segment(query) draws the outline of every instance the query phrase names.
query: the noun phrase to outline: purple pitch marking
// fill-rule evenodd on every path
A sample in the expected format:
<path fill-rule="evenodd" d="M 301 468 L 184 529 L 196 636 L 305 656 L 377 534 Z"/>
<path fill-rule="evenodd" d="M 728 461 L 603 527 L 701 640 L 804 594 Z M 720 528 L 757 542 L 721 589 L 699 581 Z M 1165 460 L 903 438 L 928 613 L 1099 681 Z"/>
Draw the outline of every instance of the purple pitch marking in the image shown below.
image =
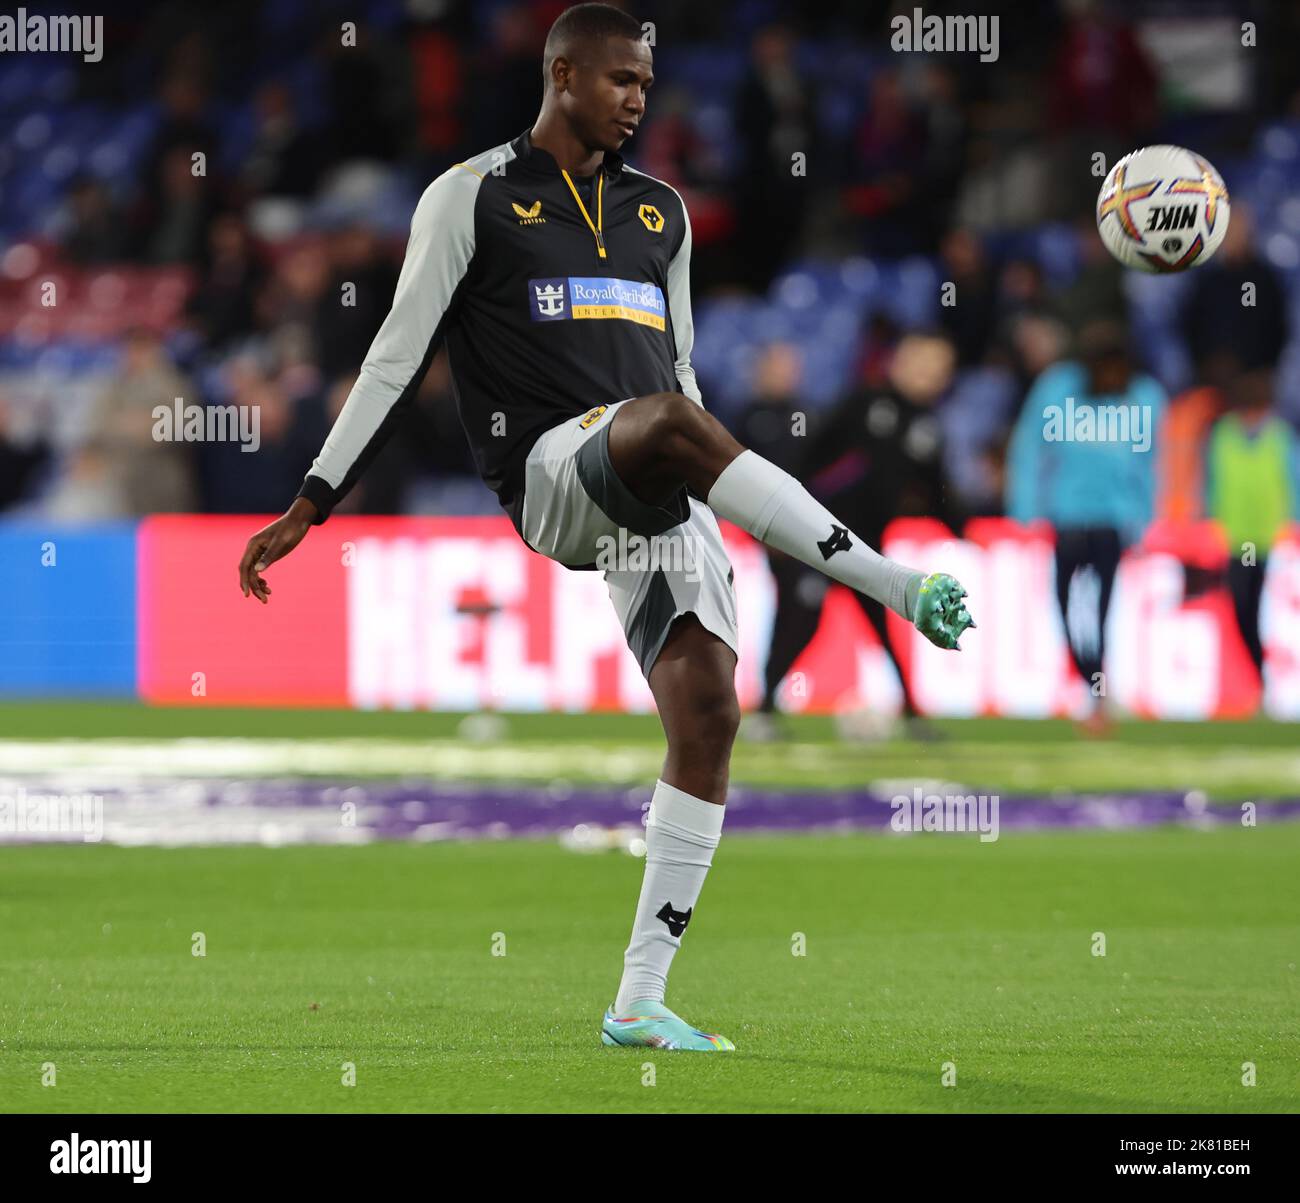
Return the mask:
<path fill-rule="evenodd" d="M 640 826 L 651 789 L 383 782 L 344 786 L 295 780 L 142 779 L 96 790 L 103 800 L 103 840 L 118 843 L 273 843 L 352 842 L 378 838 L 428 840 L 554 836 L 578 825 Z M 998 831 L 1052 828 L 1123 829 L 1177 821 L 1205 826 L 1240 823 L 1242 813 L 1237 805 L 1207 806 L 1195 795 L 1175 793 L 998 797 Z M 889 833 L 895 810 L 889 796 L 861 791 L 787 791 L 733 787 L 728 806 L 727 831 L 869 831 Z M 1258 823 L 1300 819 L 1300 799 L 1257 803 Z M 40 840 L 56 836 L 0 830 L 0 842 Z M 23 782 L 30 793 L 43 787 L 30 777 Z M 0 792 L 17 781 L 0 781 Z"/>
<path fill-rule="evenodd" d="M 575 788 L 559 794 L 537 787 L 404 785 L 360 786 L 367 799 L 358 811 L 382 839 L 409 836 L 421 827 L 444 826 L 449 837 L 552 835 L 581 823 L 606 826 L 640 824 L 652 792 L 647 788 L 623 790 Z M 1094 795 L 1090 796 L 999 798 L 999 824 L 1005 829 L 1065 828 L 1129 828 L 1171 822 L 1240 823 L 1240 808 L 1189 805 L 1183 793 Z M 888 797 L 858 791 L 794 792 L 733 788 L 728 800 L 727 827 L 729 831 L 888 831 L 895 811 Z M 1259 822 L 1300 818 L 1300 799 L 1256 804 Z M 285 788 L 296 791 L 305 788 L 295 783 Z M 321 796 L 339 791 L 316 790 Z"/>

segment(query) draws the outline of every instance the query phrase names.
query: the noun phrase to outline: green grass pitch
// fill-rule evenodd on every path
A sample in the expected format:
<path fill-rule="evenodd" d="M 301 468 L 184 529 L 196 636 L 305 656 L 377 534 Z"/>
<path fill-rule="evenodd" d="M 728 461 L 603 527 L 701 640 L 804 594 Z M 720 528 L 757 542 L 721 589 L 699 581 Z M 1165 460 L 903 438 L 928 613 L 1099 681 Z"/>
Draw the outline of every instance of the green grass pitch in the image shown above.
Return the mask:
<path fill-rule="evenodd" d="M 1271 827 L 1014 834 L 988 845 L 953 836 L 725 838 L 673 974 L 669 1000 L 689 1020 L 735 1039 L 735 1055 L 695 1055 L 602 1047 L 598 1020 L 616 985 L 642 866 L 625 855 L 579 856 L 548 842 L 165 850 L 105 847 L 0 847 L 0 1109 L 8 1111 L 1219 1111 L 1296 1111 L 1300 1102 L 1300 874 L 1300 824 Z M 192 956 L 193 933 L 204 933 L 206 957 Z M 1242 1085 L 1243 1063 L 1255 1065 L 1257 1085 Z M 1092 955 L 1096 932 L 1105 933 L 1105 957 Z M 955 1066 L 956 1085 L 942 1085 L 944 1063 Z M 797 932 L 806 939 L 806 956 L 791 955 Z M 342 1085 L 345 1062 L 355 1066 L 355 1086 Z M 505 956 L 493 956 L 494 933 L 503 933 Z"/>
<path fill-rule="evenodd" d="M 662 765 L 663 733 L 656 715 L 511 714 L 504 739 L 468 741 L 461 732 L 462 714 L 420 712 L 190 707 L 154 708 L 128 703 L 0 703 L 0 773 L 7 769 L 6 744 L 23 745 L 29 770 L 78 766 L 111 743 L 132 763 L 147 761 L 156 749 L 235 740 L 263 749 L 256 773 L 369 777 L 401 775 L 542 782 L 563 778 L 576 783 L 648 784 Z M 874 782 L 948 780 L 981 792 L 1024 793 L 1202 790 L 1211 801 L 1259 800 L 1300 795 L 1300 752 L 1295 725 L 1262 720 L 1218 723 L 1121 722 L 1107 740 L 1086 739 L 1067 721 L 987 719 L 937 721 L 946 738 L 935 743 L 895 740 L 867 745 L 841 742 L 827 716 L 793 716 L 788 723 L 791 740 L 773 744 L 736 743 L 731 780 L 743 785 L 808 789 L 862 787 Z M 227 761 L 219 748 L 207 760 Z M 47 746 L 32 760 L 35 745 Z"/>

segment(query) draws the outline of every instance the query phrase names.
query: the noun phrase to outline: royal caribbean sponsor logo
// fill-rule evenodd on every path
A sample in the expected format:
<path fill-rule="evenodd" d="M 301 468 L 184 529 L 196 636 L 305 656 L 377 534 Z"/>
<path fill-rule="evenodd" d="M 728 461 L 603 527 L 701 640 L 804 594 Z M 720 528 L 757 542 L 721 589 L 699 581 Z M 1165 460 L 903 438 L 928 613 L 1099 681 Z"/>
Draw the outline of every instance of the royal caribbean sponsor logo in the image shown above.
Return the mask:
<path fill-rule="evenodd" d="M 568 317 L 567 282 L 563 277 L 549 279 L 533 279 L 529 281 L 530 307 L 533 320 L 542 321 L 560 320 Z"/>
<path fill-rule="evenodd" d="M 666 307 L 662 291 L 657 285 L 605 277 L 567 277 L 529 280 L 530 313 L 534 321 L 598 319 L 623 319 L 659 330 L 666 330 Z"/>

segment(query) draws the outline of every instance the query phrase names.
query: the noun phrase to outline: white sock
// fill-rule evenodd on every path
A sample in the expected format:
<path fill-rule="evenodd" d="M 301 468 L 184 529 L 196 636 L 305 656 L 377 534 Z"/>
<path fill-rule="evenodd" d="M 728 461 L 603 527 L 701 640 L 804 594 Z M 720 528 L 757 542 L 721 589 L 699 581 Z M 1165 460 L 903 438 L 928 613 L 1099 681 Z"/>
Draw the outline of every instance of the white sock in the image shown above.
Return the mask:
<path fill-rule="evenodd" d="M 624 971 L 615 1003 L 615 1014 L 623 1014 L 635 1000 L 664 1001 L 667 974 L 697 901 L 721 833 L 726 806 L 699 799 L 659 780 L 653 795 L 647 819 L 646 835 L 647 851 L 644 877 L 630 942 L 624 957 Z"/>
<path fill-rule="evenodd" d="M 797 479 L 753 451 L 747 449 L 722 471 L 709 493 L 708 504 L 717 514 L 740 526 L 758 540 L 788 554 L 885 605 L 911 623 L 923 574 L 883 557 L 845 527 L 809 493 Z"/>

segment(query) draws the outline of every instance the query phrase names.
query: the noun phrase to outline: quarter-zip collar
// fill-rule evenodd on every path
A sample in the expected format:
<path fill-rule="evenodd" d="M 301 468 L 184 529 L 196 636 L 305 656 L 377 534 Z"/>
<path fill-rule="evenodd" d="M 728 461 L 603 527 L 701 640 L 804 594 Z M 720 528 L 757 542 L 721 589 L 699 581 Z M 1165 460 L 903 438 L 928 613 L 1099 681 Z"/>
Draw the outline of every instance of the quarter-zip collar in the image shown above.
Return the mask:
<path fill-rule="evenodd" d="M 561 170 L 553 155 L 549 152 L 533 145 L 530 134 L 530 130 L 526 130 L 510 144 L 516 155 L 516 161 L 526 169 L 541 174 L 560 176 Z M 615 152 L 606 150 L 604 154 L 601 169 L 607 178 L 612 179 L 622 172 L 624 164 L 622 156 Z"/>
<path fill-rule="evenodd" d="M 519 161 L 525 168 L 543 175 L 561 177 L 583 220 L 592 233 L 599 258 L 606 261 L 608 257 L 603 228 L 603 196 L 605 179 L 612 181 L 622 171 L 623 161 L 620 155 L 606 151 L 602 163 L 595 176 L 591 192 L 591 206 L 585 203 L 569 173 L 559 167 L 553 155 L 549 152 L 532 144 L 530 131 L 526 131 L 511 144 Z"/>

